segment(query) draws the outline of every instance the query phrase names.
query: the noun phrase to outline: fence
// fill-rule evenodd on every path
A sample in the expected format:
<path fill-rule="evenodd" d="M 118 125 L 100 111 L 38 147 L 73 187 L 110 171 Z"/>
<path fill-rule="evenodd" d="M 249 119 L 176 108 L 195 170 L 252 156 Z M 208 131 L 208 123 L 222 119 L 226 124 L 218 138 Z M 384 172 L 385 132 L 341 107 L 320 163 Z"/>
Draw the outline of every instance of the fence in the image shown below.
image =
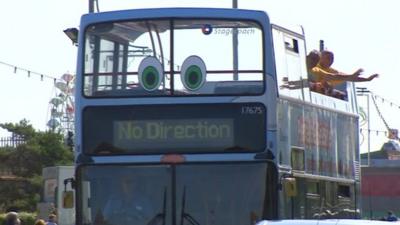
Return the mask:
<path fill-rule="evenodd" d="M 18 137 L 14 137 L 10 136 L 12 137 L 1 137 L 0 140 L 0 147 L 16 147 L 21 144 L 24 144 L 25 142 L 26 141 L 22 138 Z"/>

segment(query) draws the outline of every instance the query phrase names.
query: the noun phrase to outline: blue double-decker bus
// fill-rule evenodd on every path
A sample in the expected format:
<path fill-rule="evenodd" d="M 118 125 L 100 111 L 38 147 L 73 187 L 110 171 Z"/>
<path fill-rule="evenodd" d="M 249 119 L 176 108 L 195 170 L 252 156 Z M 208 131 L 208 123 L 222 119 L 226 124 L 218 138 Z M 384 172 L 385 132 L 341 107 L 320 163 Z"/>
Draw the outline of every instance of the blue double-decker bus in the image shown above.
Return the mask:
<path fill-rule="evenodd" d="M 76 212 L 78 225 L 128 224 L 151 225 L 202 224 L 235 225 L 252 224 L 265 219 L 294 218 L 320 218 L 326 215 L 356 217 L 359 209 L 357 194 L 359 181 L 356 169 L 358 168 L 357 110 L 351 84 L 347 86 L 349 99 L 341 100 L 311 92 L 307 87 L 288 90 L 278 88 L 282 79 L 306 79 L 304 34 L 271 24 L 266 12 L 253 10 L 198 8 L 161 8 L 157 9 L 139 9 L 87 14 L 81 18 L 76 86 Z"/>

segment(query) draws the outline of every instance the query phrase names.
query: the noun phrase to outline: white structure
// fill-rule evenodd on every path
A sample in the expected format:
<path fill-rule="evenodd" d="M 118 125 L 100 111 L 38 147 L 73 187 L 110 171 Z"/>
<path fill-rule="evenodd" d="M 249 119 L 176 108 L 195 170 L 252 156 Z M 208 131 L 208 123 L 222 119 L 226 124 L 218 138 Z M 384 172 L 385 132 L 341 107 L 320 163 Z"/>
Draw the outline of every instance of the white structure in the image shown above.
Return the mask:
<path fill-rule="evenodd" d="M 75 208 L 70 209 L 68 208 L 63 208 L 62 204 L 63 202 L 63 193 L 64 189 L 71 190 L 70 182 L 66 187 L 63 180 L 74 177 L 74 170 L 73 166 L 56 166 L 54 167 L 47 167 L 43 169 L 42 174 L 44 181 L 44 185 L 43 202 L 38 204 L 38 218 L 47 219 L 50 213 L 55 213 L 57 215 L 57 219 L 58 225 L 71 225 L 75 224 Z"/>

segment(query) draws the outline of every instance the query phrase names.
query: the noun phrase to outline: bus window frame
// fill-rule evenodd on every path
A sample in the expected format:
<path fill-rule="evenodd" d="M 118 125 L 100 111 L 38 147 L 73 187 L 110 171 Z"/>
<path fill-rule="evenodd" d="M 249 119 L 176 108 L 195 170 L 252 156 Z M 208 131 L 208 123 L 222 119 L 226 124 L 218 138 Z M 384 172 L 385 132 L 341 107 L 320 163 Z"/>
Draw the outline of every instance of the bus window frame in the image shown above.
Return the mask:
<path fill-rule="evenodd" d="M 179 18 L 170 16 L 162 17 L 155 17 L 137 18 L 97 22 L 85 24 L 82 37 L 83 40 L 81 46 L 83 52 L 79 60 L 81 64 L 80 73 L 81 84 L 80 91 L 82 97 L 88 99 L 104 99 L 127 98 L 139 98 L 170 97 L 208 97 L 231 96 L 260 96 L 265 95 L 267 88 L 267 69 L 265 44 L 266 34 L 265 32 L 267 28 L 259 21 L 253 18 L 238 18 L 216 17 L 189 17 Z M 262 90 L 258 93 L 218 94 L 195 94 L 197 93 L 189 94 L 173 94 L 174 90 L 173 86 L 171 86 L 172 94 L 154 95 L 150 91 L 148 95 L 108 95 L 103 96 L 89 95 L 85 94 L 85 82 L 84 80 L 86 76 L 85 69 L 85 57 L 84 53 L 86 49 L 86 36 L 88 28 L 97 24 L 103 24 L 107 22 L 112 23 L 134 22 L 141 21 L 168 21 L 170 25 L 169 43 L 170 45 L 170 67 L 168 71 L 164 71 L 164 74 L 169 74 L 171 77 L 171 83 L 173 83 L 173 77 L 180 74 L 181 71 L 176 71 L 173 69 L 174 61 L 174 34 L 176 29 L 173 27 L 176 20 L 194 20 L 203 21 L 207 20 L 228 21 L 242 21 L 256 24 L 261 32 L 261 44 L 262 50 L 261 55 L 262 59 L 262 69 L 256 72 L 261 74 L 262 80 L 256 82 L 262 82 Z M 124 74 L 126 75 L 131 74 L 133 75 L 138 73 L 138 71 L 133 72 L 118 72 L 114 74 Z M 219 70 L 211 71 L 212 72 L 232 72 L 233 75 L 235 70 Z M 239 83 L 241 81 L 228 81 L 231 82 L 235 82 Z M 240 73 L 240 70 L 236 71 Z"/>

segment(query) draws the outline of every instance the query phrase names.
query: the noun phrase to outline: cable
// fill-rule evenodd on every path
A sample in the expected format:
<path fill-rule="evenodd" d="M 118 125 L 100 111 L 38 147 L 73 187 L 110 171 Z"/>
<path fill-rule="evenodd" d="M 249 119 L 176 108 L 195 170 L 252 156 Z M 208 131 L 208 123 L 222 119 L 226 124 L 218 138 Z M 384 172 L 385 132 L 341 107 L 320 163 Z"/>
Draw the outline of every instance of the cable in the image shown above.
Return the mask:
<path fill-rule="evenodd" d="M 371 132 L 376 132 L 377 136 L 378 135 L 381 133 L 383 133 L 386 137 L 388 132 L 389 131 L 380 130 L 376 130 L 372 129 L 368 130 L 369 129 L 360 128 L 360 133 L 363 133 L 364 131 Z"/>
<path fill-rule="evenodd" d="M 392 139 L 399 140 L 399 136 L 398 138 L 396 130 L 394 130 L 390 128 L 387 122 L 383 116 L 376 102 L 376 95 L 374 95 L 371 91 L 371 95 L 372 97 L 373 103 L 377 111 L 379 117 L 380 117 L 384 124 L 389 134 L 389 139 Z"/>
<path fill-rule="evenodd" d="M 377 105 L 375 98 L 375 95 L 372 94 L 371 96 L 372 96 L 373 103 L 377 111 L 379 117 L 380 117 L 388 131 L 390 130 L 390 126 L 389 128 L 388 124 L 384 118 L 378 106 Z"/>
<path fill-rule="evenodd" d="M 57 80 L 58 79 L 52 76 L 46 75 L 45 74 L 36 72 L 19 66 L 13 65 L 12 64 L 1 61 L 0 60 L 0 64 L 1 64 L 8 67 L 12 68 L 14 73 L 18 73 L 16 72 L 20 70 L 27 72 L 28 77 L 30 77 L 32 75 L 39 76 L 41 78 L 42 82 L 44 78 L 53 80 L 55 84 Z"/>
<path fill-rule="evenodd" d="M 400 105 L 386 99 L 380 96 L 376 95 L 375 96 L 376 98 L 380 98 L 381 99 L 383 103 L 388 102 L 392 108 L 394 106 L 397 107 L 399 109 L 400 109 Z"/>

